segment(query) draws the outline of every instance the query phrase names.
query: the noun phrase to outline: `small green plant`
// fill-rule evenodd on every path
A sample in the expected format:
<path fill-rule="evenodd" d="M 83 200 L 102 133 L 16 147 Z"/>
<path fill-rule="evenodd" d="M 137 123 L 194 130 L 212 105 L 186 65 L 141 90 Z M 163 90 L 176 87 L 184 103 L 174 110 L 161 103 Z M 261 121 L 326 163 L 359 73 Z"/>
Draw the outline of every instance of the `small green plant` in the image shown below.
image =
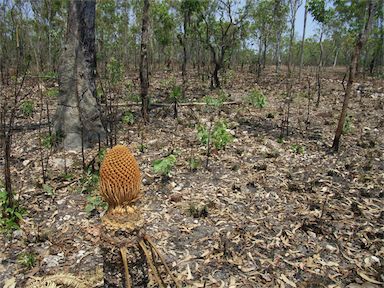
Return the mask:
<path fill-rule="evenodd" d="M 169 100 L 172 102 L 179 102 L 182 96 L 182 87 L 179 85 L 174 85 L 171 90 L 171 91 L 169 95 Z"/>
<path fill-rule="evenodd" d="M 131 125 L 134 124 L 134 116 L 132 112 L 131 111 L 127 111 L 123 114 L 122 118 L 122 122 L 125 124 Z"/>
<path fill-rule="evenodd" d="M 207 106 L 210 106 L 216 108 L 221 107 L 226 100 L 227 102 L 228 96 L 223 90 L 220 90 L 217 97 L 207 96 L 204 97 L 204 100 Z"/>
<path fill-rule="evenodd" d="M 153 168 L 154 172 L 159 174 L 163 176 L 169 176 L 170 172 L 176 163 L 176 156 L 172 154 L 170 154 L 170 155 L 162 159 L 155 160 L 153 163 Z"/>
<path fill-rule="evenodd" d="M 99 195 L 90 195 L 86 197 L 87 201 L 87 206 L 86 204 L 85 211 L 86 213 L 91 214 L 98 210 L 99 206 L 102 210 L 106 210 L 108 205 L 108 204 L 103 201 Z"/>
<path fill-rule="evenodd" d="M 213 143 L 216 149 L 220 150 L 225 148 L 227 144 L 231 142 L 233 139 L 232 135 L 228 132 L 226 123 L 223 121 L 219 121 L 215 123 L 212 135 Z"/>
<path fill-rule="evenodd" d="M 144 151 L 147 150 L 148 147 L 147 146 L 145 143 L 141 143 L 138 148 L 139 148 L 139 152 L 142 153 L 146 152 Z"/>
<path fill-rule="evenodd" d="M 11 232 L 20 228 L 18 223 L 22 219 L 25 212 L 16 202 L 11 208 L 8 202 L 7 192 L 3 186 L 0 186 L 0 232 L 3 233 L 7 233 Z"/>
<path fill-rule="evenodd" d="M 36 258 L 35 254 L 26 252 L 22 252 L 24 253 L 20 253 L 17 257 L 17 263 L 28 269 L 29 269 L 35 266 L 36 262 Z"/>
<path fill-rule="evenodd" d="M 59 132 L 57 133 L 53 133 L 49 134 L 49 133 L 42 135 L 41 140 L 41 145 L 46 148 L 49 149 L 58 144 L 63 139 L 63 135 Z"/>
<path fill-rule="evenodd" d="M 58 73 L 57 73 L 53 71 L 45 71 L 47 72 L 42 72 L 40 73 L 40 77 L 47 78 L 49 79 L 58 78 Z"/>
<path fill-rule="evenodd" d="M 24 100 L 21 104 L 20 108 L 22 113 L 25 117 L 29 117 L 33 115 L 34 107 L 34 102 L 30 100 Z"/>
<path fill-rule="evenodd" d="M 208 216 L 208 209 L 207 205 L 203 205 L 202 207 L 198 207 L 198 206 L 192 203 L 193 204 L 190 204 L 188 211 L 190 216 L 192 216 L 194 218 L 199 218 L 204 217 L 204 218 Z"/>
<path fill-rule="evenodd" d="M 291 147 L 291 151 L 296 154 L 304 154 L 305 151 L 305 147 L 299 144 L 293 144 Z"/>
<path fill-rule="evenodd" d="M 47 96 L 52 98 L 56 98 L 59 94 L 59 89 L 55 87 L 51 88 L 49 88 L 46 93 Z"/>
<path fill-rule="evenodd" d="M 224 149 L 228 143 L 229 143 L 233 140 L 233 136 L 227 131 L 227 127 L 225 122 L 223 121 L 219 121 L 214 124 L 214 126 L 211 132 L 206 126 L 200 125 L 197 126 L 197 133 L 199 140 L 203 145 L 207 145 L 208 143 L 208 139 L 210 139 L 210 141 L 215 147 L 218 150 Z"/>
<path fill-rule="evenodd" d="M 199 159 L 195 158 L 191 157 L 193 158 L 191 158 L 188 160 L 189 166 L 192 171 L 196 171 L 201 165 L 201 163 Z"/>
<path fill-rule="evenodd" d="M 47 135 L 42 136 L 41 142 L 42 146 L 48 149 L 52 147 L 53 147 L 54 143 L 54 139 L 53 134 L 49 135 L 50 134 L 45 134 Z"/>
<path fill-rule="evenodd" d="M 260 108 L 260 109 L 265 107 L 267 103 L 267 100 L 265 95 L 260 90 L 256 89 L 255 89 L 251 91 L 247 98 L 248 103 L 252 105 L 253 106 Z"/>
<path fill-rule="evenodd" d="M 82 193 L 89 194 L 96 190 L 97 190 L 99 178 L 99 175 L 96 173 L 92 173 L 91 169 L 90 171 L 83 175 L 83 176 L 80 180 L 80 185 L 79 192 Z"/>
<path fill-rule="evenodd" d="M 107 71 L 108 77 L 112 84 L 112 85 L 116 85 L 122 79 L 123 75 L 123 68 L 120 61 L 118 61 L 115 57 L 111 57 L 110 60 L 110 61 L 107 65 Z"/>
<path fill-rule="evenodd" d="M 45 193 L 49 196 L 51 197 L 55 195 L 55 190 L 51 186 L 47 184 L 43 184 L 42 186 L 44 193 Z"/>
<path fill-rule="evenodd" d="M 164 89 L 168 90 L 175 86 L 176 84 L 176 78 L 174 77 L 169 77 L 171 78 L 167 78 L 160 80 L 160 82 L 159 83 L 161 88 Z"/>
<path fill-rule="evenodd" d="M 352 132 L 353 128 L 352 121 L 353 123 L 353 119 L 351 115 L 347 115 L 344 122 L 343 127 L 342 133 L 344 134 L 348 134 Z"/>

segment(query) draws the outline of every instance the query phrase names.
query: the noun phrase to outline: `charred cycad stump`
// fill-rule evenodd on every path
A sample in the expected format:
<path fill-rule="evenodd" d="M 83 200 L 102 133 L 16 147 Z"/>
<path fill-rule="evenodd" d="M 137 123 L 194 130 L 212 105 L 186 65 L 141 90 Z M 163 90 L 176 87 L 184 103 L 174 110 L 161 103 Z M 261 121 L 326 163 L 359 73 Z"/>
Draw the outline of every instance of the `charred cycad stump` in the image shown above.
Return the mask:
<path fill-rule="evenodd" d="M 154 256 L 159 259 L 164 268 L 166 273 L 171 277 L 175 287 L 181 287 L 177 280 L 173 276 L 169 268 L 152 241 L 144 234 L 145 222 L 138 208 L 132 205 L 140 196 L 140 187 L 141 179 L 139 167 L 134 157 L 128 148 L 122 145 L 117 145 L 108 151 L 100 167 L 100 194 L 109 206 L 107 213 L 102 219 L 101 250 L 104 261 L 104 288 L 111 288 L 147 287 L 149 280 L 148 268 L 150 268 L 155 282 L 161 287 L 165 287 L 166 285 L 154 260 Z"/>
<path fill-rule="evenodd" d="M 139 167 L 134 157 L 131 153 L 128 148 L 122 145 L 117 145 L 108 151 L 102 164 L 100 170 L 100 194 L 109 206 L 107 213 L 102 219 L 102 234 L 101 249 L 104 260 L 104 287 L 108 288 L 117 287 L 147 287 L 148 279 L 148 270 L 145 256 L 139 243 L 143 237 L 144 229 L 144 221 L 138 209 L 130 205 L 139 198 L 141 178 Z"/>
<path fill-rule="evenodd" d="M 131 206 L 126 208 L 116 208 L 110 211 L 103 217 L 101 249 L 104 261 L 104 288 L 141 287 L 147 287 L 148 281 L 148 269 L 145 255 L 139 243 L 143 237 L 144 231 L 144 221 L 139 211 Z"/>

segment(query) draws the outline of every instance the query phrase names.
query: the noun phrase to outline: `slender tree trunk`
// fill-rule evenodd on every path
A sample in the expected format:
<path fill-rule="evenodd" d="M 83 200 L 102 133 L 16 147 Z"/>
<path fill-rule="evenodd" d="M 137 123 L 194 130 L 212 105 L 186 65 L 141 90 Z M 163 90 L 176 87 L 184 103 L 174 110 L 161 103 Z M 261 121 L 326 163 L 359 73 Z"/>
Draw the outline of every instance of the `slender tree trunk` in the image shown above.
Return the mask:
<path fill-rule="evenodd" d="M 333 63 L 333 67 L 336 67 L 337 63 L 338 56 L 339 50 L 339 48 L 336 48 L 335 56 L 334 59 Z"/>
<path fill-rule="evenodd" d="M 181 38 L 181 42 L 183 50 L 182 69 L 182 96 L 184 99 L 187 86 L 187 62 L 188 60 L 187 47 L 188 31 L 187 32 L 188 26 L 188 11 L 185 11 L 184 14 L 184 21 L 183 25 L 184 31 L 183 37 Z"/>
<path fill-rule="evenodd" d="M 307 8 L 306 1 L 305 4 L 305 11 L 304 15 L 303 32 L 301 44 L 300 53 L 300 60 L 299 77 L 299 83 L 301 80 L 301 76 L 303 64 L 304 54 L 304 48 L 305 36 L 307 20 L 308 9 Z"/>
<path fill-rule="evenodd" d="M 369 35 L 371 29 L 375 11 L 376 6 L 373 0 L 367 1 L 367 13 L 368 15 L 363 29 L 358 35 L 354 50 L 352 57 L 351 63 L 349 67 L 349 71 L 348 80 L 341 112 L 338 123 L 333 142 L 332 148 L 334 151 L 338 151 L 340 143 L 340 139 L 342 134 L 345 121 L 347 113 L 349 101 L 355 76 L 356 76 L 361 51 L 366 42 Z"/>
<path fill-rule="evenodd" d="M 266 59 L 267 43 L 267 38 L 265 35 L 263 43 L 264 48 L 263 46 L 263 69 L 265 69 L 266 65 Z"/>
<path fill-rule="evenodd" d="M 323 48 L 322 41 L 323 33 L 323 29 L 322 27 L 321 31 L 319 43 L 320 49 L 320 53 L 319 60 L 316 77 L 317 77 L 317 98 L 316 107 L 319 107 L 321 95 L 321 72 L 323 57 Z"/>
<path fill-rule="evenodd" d="M 140 57 L 140 81 L 141 85 L 142 115 L 145 123 L 149 123 L 149 99 L 148 95 L 149 81 L 148 56 L 147 45 L 148 47 L 149 33 L 149 0 L 144 0 L 142 22 L 141 46 Z"/>

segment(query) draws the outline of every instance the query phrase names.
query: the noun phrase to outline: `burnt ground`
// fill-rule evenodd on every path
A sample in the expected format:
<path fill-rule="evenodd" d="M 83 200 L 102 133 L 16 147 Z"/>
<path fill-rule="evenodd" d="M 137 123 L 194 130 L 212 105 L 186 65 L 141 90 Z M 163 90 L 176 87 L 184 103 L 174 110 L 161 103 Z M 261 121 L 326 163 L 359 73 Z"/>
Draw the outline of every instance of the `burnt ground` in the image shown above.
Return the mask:
<path fill-rule="evenodd" d="M 251 89 L 259 88 L 267 98 L 267 106 L 261 109 L 242 103 L 228 105 L 215 109 L 204 105 L 180 106 L 178 119 L 173 119 L 173 107 L 156 107 L 151 112 L 151 123 L 146 128 L 141 124 L 139 106 L 120 106 L 118 116 L 128 110 L 132 111 L 136 121 L 132 124 L 118 123 L 117 143 L 128 145 L 136 157 L 143 174 L 143 195 L 140 205 L 147 223 L 147 232 L 161 251 L 175 275 L 187 287 L 381 287 L 384 282 L 384 121 L 384 80 L 366 78 L 357 80 L 349 111 L 351 117 L 348 134 L 343 135 L 339 153 L 332 153 L 330 149 L 343 98 L 342 73 L 328 70 L 322 80 L 323 87 L 320 106 L 316 108 L 315 78 L 309 76 L 293 86 L 294 96 L 291 106 L 290 131 L 288 137 L 280 138 L 285 82 L 278 80 L 272 72 L 257 80 L 254 74 L 239 72 L 229 74 L 224 85 L 229 101 L 243 102 Z M 40 133 L 31 123 L 39 123 L 38 108 L 32 117 L 18 117 L 17 123 L 21 128 L 15 134 L 12 153 L 12 174 L 16 196 L 26 211 L 20 230 L 0 236 L 0 284 L 17 282 L 17 287 L 25 287 L 27 281 L 58 273 L 70 273 L 85 283 L 86 287 L 102 287 L 102 257 L 100 253 L 100 216 L 105 212 L 100 205 L 90 213 L 85 211 L 90 196 L 97 195 L 97 176 L 82 173 L 81 153 L 41 147 L 39 138 L 49 130 L 45 125 Z M 209 169 L 205 169 L 206 149 L 198 140 L 196 125 L 212 120 L 224 119 L 234 140 L 223 150 L 213 150 L 209 162 Z M 164 102 L 168 92 L 167 80 L 176 76 L 170 72 L 154 74 L 150 91 L 156 102 Z M 168 179 L 153 173 L 152 162 L 172 153 L 177 154 L 177 161 Z M 193 77 L 185 101 L 204 102 L 203 95 L 216 95 L 218 91 L 210 91 L 206 84 Z M 33 255 L 36 261 L 29 269 L 19 261 L 22 254 Z M 41 154 L 47 164 L 47 185 L 42 185 Z M 85 150 L 86 164 L 98 155 L 98 148 Z M 24 89 L 31 89 L 33 98 L 40 99 L 36 83 L 30 83 Z M 308 117 L 308 82 L 311 90 L 310 112 Z M 192 170 L 189 161 L 193 157 L 199 164 Z M 44 82 L 42 90 L 58 84 L 52 82 Z M 53 115 L 55 98 L 48 98 Z"/>

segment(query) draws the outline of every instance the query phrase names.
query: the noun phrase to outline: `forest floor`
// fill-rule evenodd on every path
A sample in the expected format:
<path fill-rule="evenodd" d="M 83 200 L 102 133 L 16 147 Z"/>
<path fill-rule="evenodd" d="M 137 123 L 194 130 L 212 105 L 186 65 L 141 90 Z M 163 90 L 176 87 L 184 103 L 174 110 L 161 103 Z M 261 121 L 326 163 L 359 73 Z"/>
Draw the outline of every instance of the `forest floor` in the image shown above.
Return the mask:
<path fill-rule="evenodd" d="M 139 106 L 120 107 L 120 114 L 126 110 L 132 111 L 135 118 L 134 124 L 118 123 L 117 143 L 128 145 L 136 157 L 143 174 L 143 196 L 140 203 L 147 225 L 147 232 L 160 250 L 177 278 L 187 287 L 383 287 L 384 280 L 384 81 L 370 78 L 359 79 L 355 85 L 349 112 L 348 132 L 342 136 L 340 151 L 333 154 L 330 149 L 343 100 L 342 73 L 327 71 L 322 80 L 322 97 L 318 109 L 314 105 L 316 98 L 314 77 L 304 77 L 302 83 L 293 85 L 294 95 L 290 113 L 290 132 L 288 137 L 280 138 L 280 131 L 285 84 L 272 73 L 267 73 L 258 81 L 253 73 L 232 73 L 223 86 L 229 101 L 244 101 L 252 89 L 260 89 L 267 98 L 267 106 L 261 109 L 245 103 L 212 108 L 205 105 L 180 106 L 178 119 L 173 119 L 173 107 L 156 107 L 151 112 L 151 123 L 145 128 L 141 123 Z M 9 287 L 26 287 L 26 282 L 57 273 L 71 273 L 86 283 L 86 287 L 102 287 L 102 258 L 99 247 L 102 208 L 92 201 L 97 193 L 97 176 L 83 174 L 81 153 L 41 148 L 39 130 L 28 129 L 15 133 L 12 149 L 12 174 L 15 193 L 26 213 L 18 231 L 0 236 L 0 286 Z M 206 170 L 206 147 L 198 141 L 196 124 L 208 124 L 219 119 L 225 120 L 233 139 L 224 150 L 213 150 Z M 166 80 L 176 76 L 170 72 L 153 74 L 150 92 L 157 102 L 164 102 L 167 94 Z M 193 76 L 185 102 L 192 101 L 204 102 L 203 95 L 215 97 L 217 93 Z M 167 180 L 153 173 L 153 162 L 172 153 L 176 154 L 177 162 Z M 38 110 L 32 117 L 17 118 L 17 126 L 40 122 Z M 47 162 L 47 183 L 42 185 L 41 154 Z M 87 164 L 98 154 L 98 148 L 84 150 Z M 310 112 L 307 120 L 308 96 L 308 80 L 311 85 Z M 39 101 L 38 88 L 31 84 L 32 97 Z M 41 84 L 47 89 L 58 84 L 48 81 Z M 54 110 L 55 99 L 50 99 L 51 115 Z M 192 157 L 197 164 L 192 169 L 190 163 Z"/>

